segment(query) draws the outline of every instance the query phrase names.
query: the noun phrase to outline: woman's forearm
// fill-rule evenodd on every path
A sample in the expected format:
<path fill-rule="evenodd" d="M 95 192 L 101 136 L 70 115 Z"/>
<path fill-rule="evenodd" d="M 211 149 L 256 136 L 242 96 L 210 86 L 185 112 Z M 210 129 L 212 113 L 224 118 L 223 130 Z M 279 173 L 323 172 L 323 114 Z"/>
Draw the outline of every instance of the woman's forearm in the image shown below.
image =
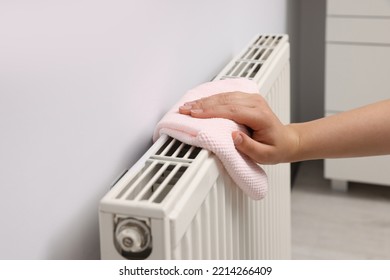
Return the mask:
<path fill-rule="evenodd" d="M 390 100 L 387 100 L 356 109 L 309 122 L 289 125 L 289 128 L 297 133 L 299 140 L 299 145 L 296 152 L 290 161 L 298 161 L 310 159 L 347 157 L 369 156 L 374 155 L 390 154 Z"/>

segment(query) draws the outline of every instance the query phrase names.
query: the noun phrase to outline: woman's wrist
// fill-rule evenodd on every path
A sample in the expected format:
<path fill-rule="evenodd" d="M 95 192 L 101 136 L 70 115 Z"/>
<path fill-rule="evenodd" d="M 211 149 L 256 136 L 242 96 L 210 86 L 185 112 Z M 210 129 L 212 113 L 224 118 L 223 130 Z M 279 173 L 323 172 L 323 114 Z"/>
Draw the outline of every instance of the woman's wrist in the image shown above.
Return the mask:
<path fill-rule="evenodd" d="M 301 124 L 297 124 L 293 123 L 291 124 L 285 125 L 285 128 L 287 132 L 287 136 L 286 137 L 288 145 L 288 151 L 286 154 L 285 162 L 294 162 L 301 161 L 304 159 L 302 147 L 301 141 L 302 143 L 300 125 Z"/>

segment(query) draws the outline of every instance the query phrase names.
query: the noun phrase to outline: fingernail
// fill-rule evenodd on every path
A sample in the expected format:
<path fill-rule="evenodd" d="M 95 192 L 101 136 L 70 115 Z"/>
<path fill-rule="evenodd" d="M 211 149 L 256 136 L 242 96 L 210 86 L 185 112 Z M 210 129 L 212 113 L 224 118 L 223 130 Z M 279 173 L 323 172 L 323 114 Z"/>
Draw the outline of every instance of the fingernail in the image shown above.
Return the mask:
<path fill-rule="evenodd" d="M 237 132 L 233 134 L 233 141 L 235 145 L 239 145 L 243 142 L 243 138 L 241 134 L 238 132 Z"/>
<path fill-rule="evenodd" d="M 190 113 L 197 114 L 201 113 L 204 111 L 201 109 L 194 109 L 190 110 L 192 112 Z"/>
<path fill-rule="evenodd" d="M 184 106 L 190 106 L 191 107 L 197 103 L 194 101 L 190 101 L 192 102 L 188 102 L 184 103 Z"/>
<path fill-rule="evenodd" d="M 180 106 L 180 109 L 185 110 L 191 110 L 192 106 L 184 104 L 183 106 Z"/>

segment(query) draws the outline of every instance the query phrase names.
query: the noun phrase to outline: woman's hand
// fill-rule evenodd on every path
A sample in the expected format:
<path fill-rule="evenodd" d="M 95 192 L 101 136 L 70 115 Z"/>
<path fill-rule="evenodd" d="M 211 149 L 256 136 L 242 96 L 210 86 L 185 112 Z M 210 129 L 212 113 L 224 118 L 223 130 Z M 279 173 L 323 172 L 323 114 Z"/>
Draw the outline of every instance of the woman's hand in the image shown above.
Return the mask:
<path fill-rule="evenodd" d="M 283 125 L 277 117 L 272 111 L 262 96 L 258 94 L 251 94 L 239 92 L 233 92 L 229 93 L 223 93 L 186 103 L 179 108 L 179 112 L 197 118 L 224 118 L 229 119 L 246 126 L 253 132 L 250 136 L 238 131 L 232 133 L 233 140 L 237 149 L 251 158 L 255 161 L 262 164 L 272 164 L 292 161 L 299 145 L 299 136 L 291 127 Z"/>

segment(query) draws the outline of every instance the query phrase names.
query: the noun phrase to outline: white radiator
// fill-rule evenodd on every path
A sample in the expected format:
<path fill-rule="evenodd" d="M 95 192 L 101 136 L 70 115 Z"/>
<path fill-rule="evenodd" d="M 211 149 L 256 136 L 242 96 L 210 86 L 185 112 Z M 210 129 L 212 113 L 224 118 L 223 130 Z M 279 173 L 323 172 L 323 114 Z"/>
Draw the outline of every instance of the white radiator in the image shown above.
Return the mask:
<path fill-rule="evenodd" d="M 289 259 L 291 246 L 290 207 L 290 164 L 282 164 L 271 166 L 263 166 L 269 178 L 269 190 L 266 198 L 260 201 L 255 201 L 246 196 L 233 182 L 215 155 L 206 150 L 187 145 L 164 135 L 151 147 L 139 161 L 120 178 L 101 201 L 99 212 L 101 259 Z M 246 77 L 252 79 L 258 83 L 260 91 L 265 97 L 273 110 L 284 123 L 288 123 L 290 114 L 289 55 L 288 37 L 284 35 L 256 36 L 244 50 L 223 69 L 215 79 Z"/>

